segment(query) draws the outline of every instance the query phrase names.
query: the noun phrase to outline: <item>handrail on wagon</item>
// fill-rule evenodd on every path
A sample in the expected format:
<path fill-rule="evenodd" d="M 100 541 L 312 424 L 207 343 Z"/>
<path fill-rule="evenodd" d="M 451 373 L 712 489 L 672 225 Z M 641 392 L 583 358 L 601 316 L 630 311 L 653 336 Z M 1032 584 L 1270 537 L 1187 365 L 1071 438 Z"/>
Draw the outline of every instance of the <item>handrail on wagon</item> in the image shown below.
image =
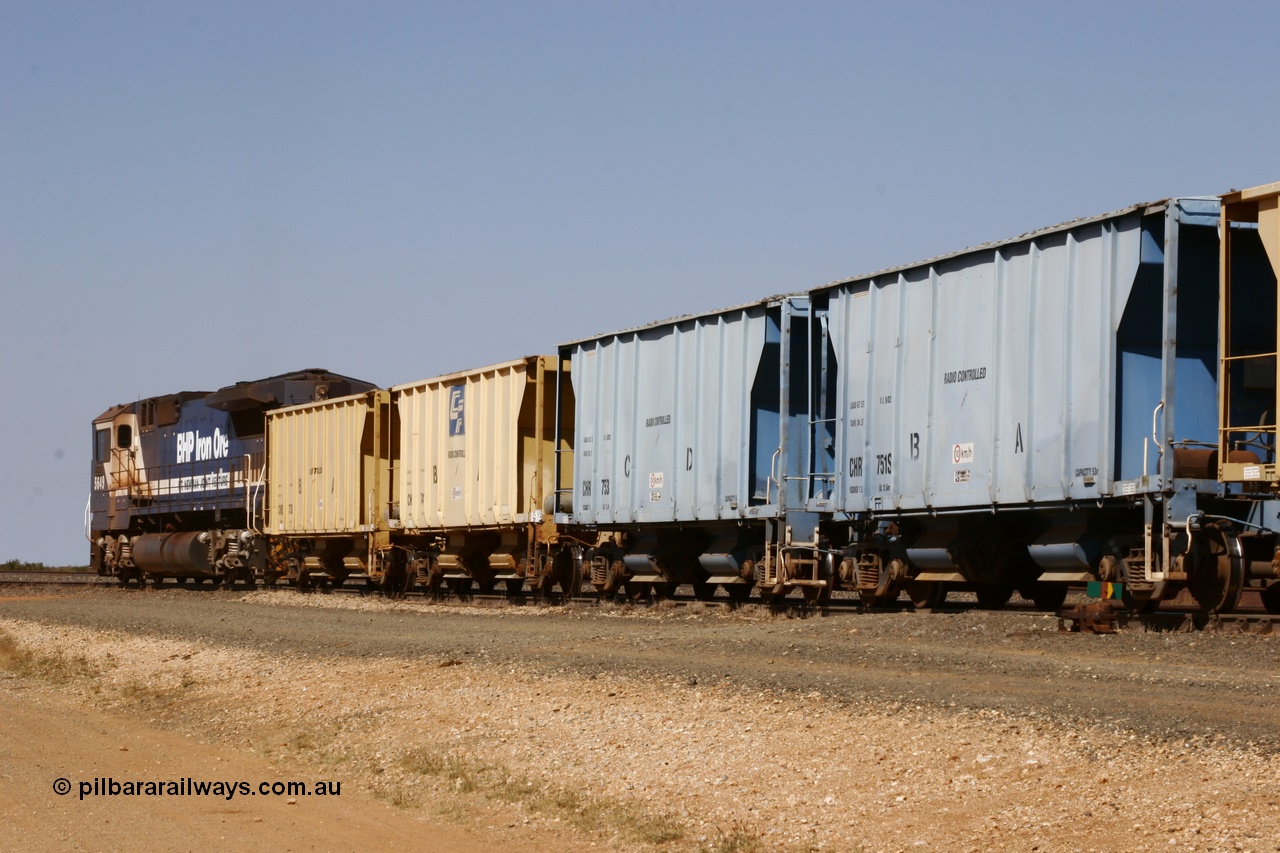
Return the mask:
<path fill-rule="evenodd" d="M 770 496 L 771 494 L 771 485 L 777 482 L 781 499 L 782 483 L 776 478 L 777 461 L 782 451 L 780 446 L 774 453 L 771 459 L 770 473 L 766 483 L 766 497 L 765 501 L 766 505 L 771 504 Z"/>
<path fill-rule="evenodd" d="M 1230 356 L 1223 356 L 1221 360 L 1225 362 L 1241 361 L 1253 359 L 1272 358 L 1276 357 L 1279 353 L 1273 351 L 1268 353 L 1263 353 L 1249 354 Z"/>

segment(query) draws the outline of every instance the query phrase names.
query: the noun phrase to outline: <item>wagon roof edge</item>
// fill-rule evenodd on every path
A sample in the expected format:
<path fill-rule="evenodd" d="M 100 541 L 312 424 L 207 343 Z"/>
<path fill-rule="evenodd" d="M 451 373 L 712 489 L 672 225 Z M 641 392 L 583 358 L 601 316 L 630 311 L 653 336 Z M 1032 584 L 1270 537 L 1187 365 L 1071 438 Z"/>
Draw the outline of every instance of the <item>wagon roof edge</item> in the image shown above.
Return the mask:
<path fill-rule="evenodd" d="M 904 264 L 896 265 L 856 275 L 833 280 L 811 289 L 810 293 L 826 290 L 882 276 L 936 264 L 968 255 L 988 251 L 1089 225 L 1138 213 L 1146 215 L 1162 212 L 1172 204 L 1184 201 L 1217 201 L 1219 196 L 1179 196 L 1136 204 L 1101 214 L 1069 220 L 1050 226 L 1003 239 L 984 243 Z"/>
<path fill-rule="evenodd" d="M 558 346 L 564 348 L 616 336 L 631 334 L 652 329 L 675 325 L 681 323 L 740 311 L 751 308 L 766 307 L 791 299 L 807 299 L 808 294 L 805 290 L 787 293 L 781 293 L 748 302 L 722 308 L 672 317 L 636 326 L 610 331 L 605 331 L 564 342 Z"/>

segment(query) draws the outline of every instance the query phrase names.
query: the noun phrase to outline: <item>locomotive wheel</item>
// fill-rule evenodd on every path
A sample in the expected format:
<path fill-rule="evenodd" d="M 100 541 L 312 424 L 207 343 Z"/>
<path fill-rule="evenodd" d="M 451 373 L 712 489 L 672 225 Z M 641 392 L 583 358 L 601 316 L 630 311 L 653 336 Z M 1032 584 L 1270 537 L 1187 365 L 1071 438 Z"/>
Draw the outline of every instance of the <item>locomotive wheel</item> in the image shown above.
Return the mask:
<path fill-rule="evenodd" d="M 1054 583 L 1037 581 L 1033 584 L 1019 588 L 1019 594 L 1025 599 L 1031 601 L 1037 610 L 1046 611 L 1056 611 L 1062 608 L 1068 593 L 1068 586 L 1064 583 Z"/>
<path fill-rule="evenodd" d="M 906 585 L 906 590 L 913 605 L 916 609 L 934 609 L 941 606 L 945 602 L 948 590 L 942 583 L 934 581 L 909 581 Z"/>
<path fill-rule="evenodd" d="M 1280 582 L 1275 582 L 1260 591 L 1260 596 L 1264 607 L 1267 613 L 1272 614 L 1280 614 Z"/>
<path fill-rule="evenodd" d="M 1188 569 L 1188 588 L 1202 610 L 1209 613 L 1230 612 L 1237 608 L 1244 583 L 1244 561 L 1242 547 L 1232 531 L 1213 526 L 1194 533 Z"/>

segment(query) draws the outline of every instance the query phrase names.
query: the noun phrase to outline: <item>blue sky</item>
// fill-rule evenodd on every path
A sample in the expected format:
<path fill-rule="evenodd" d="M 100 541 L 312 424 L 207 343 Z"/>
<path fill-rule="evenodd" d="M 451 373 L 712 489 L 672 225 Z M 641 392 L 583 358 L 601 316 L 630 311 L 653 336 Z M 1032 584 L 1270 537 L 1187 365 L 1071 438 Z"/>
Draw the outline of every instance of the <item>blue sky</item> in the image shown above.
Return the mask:
<path fill-rule="evenodd" d="M 204 390 L 302 367 L 322 367 L 388 385 L 535 353 L 593 333 L 755 300 L 1168 195 L 1214 194 L 1280 179 L 1280 72 L 1275 53 L 1280 3 L 767 3 L 740 2 L 126 3 L 0 2 L 0 410 L 0 557 L 68 564 L 88 560 L 81 522 L 89 485 L 90 419 L 113 404 L 180 390 Z"/>

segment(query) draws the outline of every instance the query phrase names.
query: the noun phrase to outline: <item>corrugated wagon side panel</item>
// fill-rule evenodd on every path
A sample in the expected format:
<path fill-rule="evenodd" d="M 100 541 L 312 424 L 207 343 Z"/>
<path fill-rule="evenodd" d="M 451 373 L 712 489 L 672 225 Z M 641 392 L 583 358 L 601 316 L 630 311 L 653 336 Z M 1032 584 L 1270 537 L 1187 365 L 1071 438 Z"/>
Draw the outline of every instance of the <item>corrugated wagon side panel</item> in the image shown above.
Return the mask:
<path fill-rule="evenodd" d="M 269 475 L 272 484 L 271 527 L 274 532 L 289 534 L 353 533 L 369 523 L 365 510 L 368 503 L 363 467 L 362 444 L 372 397 L 361 395 L 279 410 L 268 415 L 268 439 L 270 444 Z"/>
<path fill-rule="evenodd" d="M 872 289 L 868 282 L 855 282 L 832 298 L 830 310 L 832 343 L 838 366 L 836 446 L 837 450 L 836 483 L 837 490 L 836 505 L 850 512 L 863 512 L 869 509 L 865 458 L 867 451 L 867 403 L 870 379 L 870 336 Z"/>
<path fill-rule="evenodd" d="M 990 503 L 995 442 L 994 405 L 999 382 L 994 371 L 995 338 L 999 333 L 995 325 L 995 265 L 989 262 L 935 271 L 931 281 L 938 307 L 936 335 L 936 375 L 926 377 L 924 388 L 932 386 L 936 429 L 931 431 L 927 451 L 936 472 L 932 500 L 935 505 L 970 506 Z"/>
<path fill-rule="evenodd" d="M 526 394 L 535 393 L 529 369 L 537 360 L 520 360 L 394 388 L 401 418 L 400 485 L 402 521 L 406 529 L 436 530 L 502 526 L 524 522 L 530 508 L 526 496 L 535 481 L 534 460 L 522 466 L 523 451 L 534 435 L 532 407 L 526 406 Z"/>
<path fill-rule="evenodd" d="M 898 345 L 891 350 L 897 363 L 896 380 L 893 389 L 893 402 L 885 407 L 894 418 L 877 418 L 877 431 L 889 429 L 891 434 L 876 442 L 878 446 L 890 448 L 893 488 L 891 495 L 892 506 L 902 509 L 917 509 L 926 507 L 931 486 L 928 478 L 938 470 L 937 460 L 922 445 L 936 401 L 929 389 L 937 358 L 936 335 L 939 307 L 936 303 L 937 288 L 932 277 L 923 275 L 902 280 L 899 285 Z"/>
<path fill-rule="evenodd" d="M 996 383 L 997 422 L 1001 425 L 994 460 L 994 500 L 998 503 L 1024 504 L 1033 498 L 1026 439 L 1033 414 L 1030 395 L 1044 382 L 1032 382 L 1035 366 L 1052 362 L 1061 355 L 1055 351 L 1058 343 L 1052 330 L 1040 330 L 1036 321 L 1037 306 L 1034 295 L 1039 286 L 1039 250 L 1029 245 L 996 255 L 996 285 L 999 291 L 999 326 L 1001 333 L 997 342 L 996 368 L 1005 381 Z M 1034 346 L 1038 351 L 1035 360 L 1024 357 Z"/>
<path fill-rule="evenodd" d="M 609 336 L 572 345 L 572 375 L 576 402 L 574 512 L 577 521 L 590 524 L 623 525 L 639 521 L 657 523 L 745 517 L 750 503 L 752 392 L 759 370 L 766 336 L 766 312 L 764 306 L 754 306 Z"/>
<path fill-rule="evenodd" d="M 845 511 L 963 507 L 1086 499 L 1111 493 L 1114 470 L 1116 328 L 1139 264 L 1140 217 L 1130 214 L 865 280 L 840 284 L 832 294 L 832 326 L 840 369 L 840 490 Z"/>
<path fill-rule="evenodd" d="M 676 346 L 678 338 L 671 328 L 647 331 L 636 338 L 636 347 L 640 352 L 636 361 L 635 383 L 636 401 L 633 451 L 633 493 L 637 520 L 644 522 L 661 522 L 674 520 L 677 469 L 675 465 L 676 447 L 673 424 L 676 408 L 676 379 L 678 372 Z"/>

